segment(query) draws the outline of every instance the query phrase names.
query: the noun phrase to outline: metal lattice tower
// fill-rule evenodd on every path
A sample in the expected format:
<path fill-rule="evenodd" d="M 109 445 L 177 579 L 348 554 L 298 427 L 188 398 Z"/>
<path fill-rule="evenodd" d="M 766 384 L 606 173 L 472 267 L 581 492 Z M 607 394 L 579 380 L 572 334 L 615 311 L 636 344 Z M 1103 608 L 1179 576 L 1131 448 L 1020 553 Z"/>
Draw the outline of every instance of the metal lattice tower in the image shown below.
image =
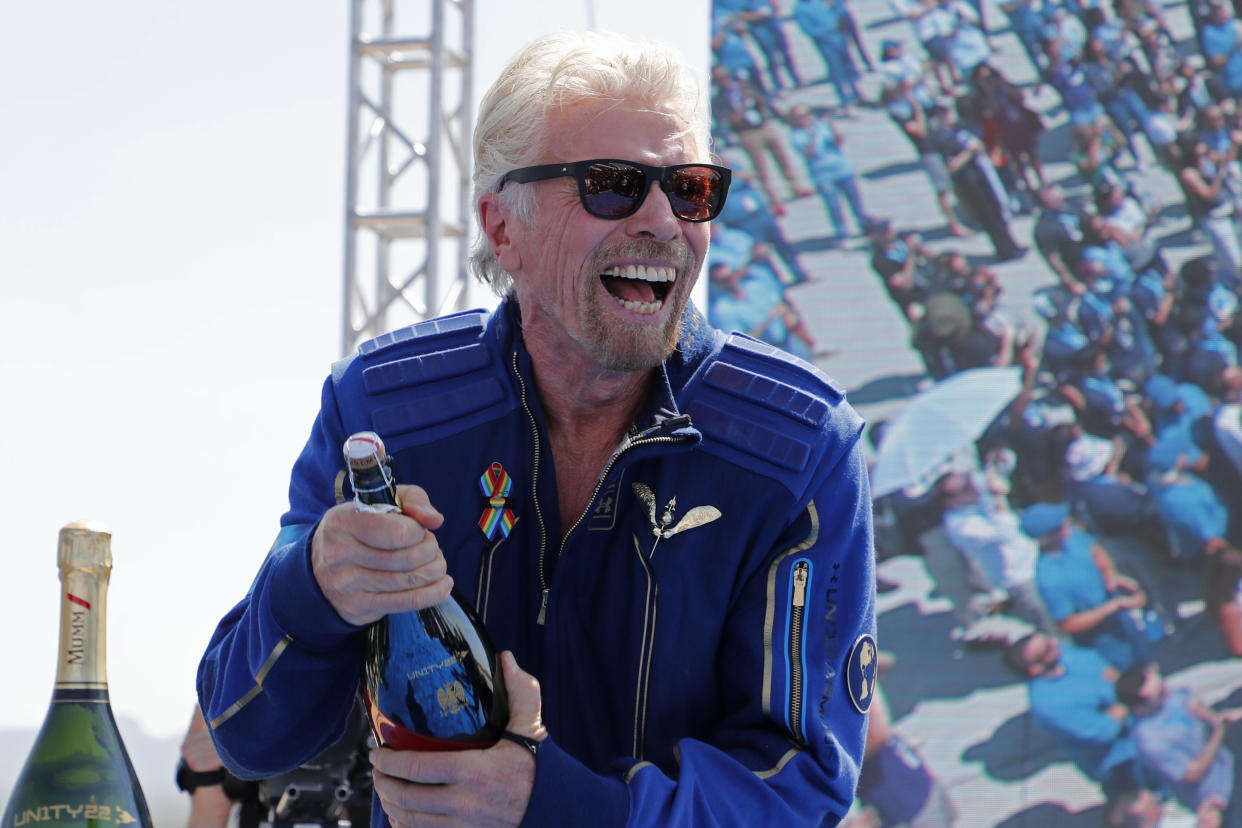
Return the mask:
<path fill-rule="evenodd" d="M 466 269 L 470 229 L 470 158 L 474 0 L 352 0 L 345 218 L 342 353 L 350 353 L 360 341 L 395 327 L 464 307 L 469 279 Z"/>

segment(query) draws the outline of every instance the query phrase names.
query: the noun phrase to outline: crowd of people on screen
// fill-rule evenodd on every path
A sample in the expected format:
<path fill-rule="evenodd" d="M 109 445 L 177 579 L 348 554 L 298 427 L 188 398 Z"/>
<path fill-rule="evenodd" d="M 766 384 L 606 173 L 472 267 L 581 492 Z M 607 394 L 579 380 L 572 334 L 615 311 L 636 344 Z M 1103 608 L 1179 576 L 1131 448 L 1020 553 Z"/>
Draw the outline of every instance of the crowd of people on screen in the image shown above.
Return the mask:
<path fill-rule="evenodd" d="M 919 533 L 935 525 L 957 551 L 975 595 L 961 611 L 966 625 L 1000 613 L 1021 620 L 1016 632 L 993 642 L 1028 687 L 1031 714 L 1086 776 L 1100 784 L 1109 825 L 1157 825 L 1166 801 L 1177 800 L 1199 825 L 1242 824 L 1229 733 L 1242 712 L 1214 708 L 1164 681 L 1158 658 L 1180 619 L 1161 599 L 1161 571 L 1201 572 L 1205 630 L 1222 658 L 1242 657 L 1242 238 L 1242 11 L 1225 0 L 1189 0 L 1190 33 L 1176 38 L 1165 6 L 1146 0 L 1011 0 L 997 4 L 1008 20 L 985 19 L 986 4 L 955 0 L 889 0 L 911 35 L 884 39 L 873 60 L 845 0 L 713 0 L 713 110 L 718 148 L 736 170 L 730 201 L 713 228 L 708 307 L 716 325 L 746 331 L 810 360 L 823 355 L 787 289 L 813 279 L 778 221 L 792 199 L 818 197 L 828 218 L 823 248 L 866 237 L 872 269 L 903 318 L 931 383 L 983 366 L 1020 366 L 1023 389 L 966 458 L 954 458 L 931 486 L 882 498 L 899 529 L 877 537 L 879 555 L 917 551 Z M 994 255 L 981 263 L 948 244 L 934 245 L 866 209 L 853 156 L 845 148 L 839 123 L 864 105 L 882 108 L 926 172 L 949 237 L 986 233 Z M 955 808 L 911 745 L 885 720 L 869 750 L 879 757 L 864 769 L 858 825 L 953 824 Z M 1003 263 L 1027 256 L 1033 246 L 1047 266 L 1048 282 L 1032 299 L 1042 326 L 1018 325 L 1001 309 Z M 1072 176 L 1052 181 L 1043 137 L 1052 126 L 1067 130 Z M 1168 215 L 1185 214 L 1196 256 L 1170 256 Z M 835 106 L 784 105 L 792 90 L 818 82 L 833 90 Z M 1179 204 L 1160 203 L 1144 183 L 1154 175 L 1169 175 L 1182 197 Z M 789 38 L 799 32 L 815 45 L 822 65 L 796 61 Z M 1021 46 L 999 60 L 996 36 L 1006 25 Z M 1015 60 L 1028 60 L 1036 82 L 1022 86 L 1013 81 Z M 1032 215 L 1030 238 L 1017 238 L 1013 217 Z M 894 786 L 919 793 L 902 798 L 883 793 Z M 883 422 L 869 436 L 882 445 Z"/>

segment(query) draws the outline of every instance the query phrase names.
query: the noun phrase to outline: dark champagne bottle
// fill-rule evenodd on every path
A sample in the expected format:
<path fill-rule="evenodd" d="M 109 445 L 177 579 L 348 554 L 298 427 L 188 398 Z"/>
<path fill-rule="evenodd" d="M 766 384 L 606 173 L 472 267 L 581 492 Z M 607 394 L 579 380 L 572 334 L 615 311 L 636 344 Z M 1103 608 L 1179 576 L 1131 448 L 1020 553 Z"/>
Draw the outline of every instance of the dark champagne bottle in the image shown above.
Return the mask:
<path fill-rule="evenodd" d="M 508 702 L 499 661 L 483 625 L 467 601 L 455 588 L 449 598 L 439 605 L 414 612 L 392 614 L 369 626 L 365 639 L 365 698 L 372 727 L 380 744 L 400 750 L 457 750 L 492 746 L 508 724 Z M 383 512 L 401 510 L 390 462 L 381 438 L 371 431 L 350 435 L 343 448 L 358 511 Z"/>
<path fill-rule="evenodd" d="M 101 828 L 116 825 L 152 826 L 148 806 L 112 715 L 106 676 L 105 623 L 106 593 L 111 567 L 110 532 L 98 524 L 77 522 L 60 529 L 58 558 L 61 586 L 60 648 L 56 681 L 48 713 L 11 795 L 3 817 L 3 828 L 58 826 L 62 828 Z"/>

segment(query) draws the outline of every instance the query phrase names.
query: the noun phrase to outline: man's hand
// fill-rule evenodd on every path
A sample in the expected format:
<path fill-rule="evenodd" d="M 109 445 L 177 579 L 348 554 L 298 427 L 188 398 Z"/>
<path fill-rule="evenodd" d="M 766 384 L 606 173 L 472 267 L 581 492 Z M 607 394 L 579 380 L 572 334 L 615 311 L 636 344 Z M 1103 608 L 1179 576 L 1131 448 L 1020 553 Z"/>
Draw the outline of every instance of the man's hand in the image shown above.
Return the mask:
<path fill-rule="evenodd" d="M 398 491 L 403 507 L 402 513 L 377 514 L 356 512 L 352 503 L 339 504 L 325 513 L 311 541 L 312 572 L 328 600 L 345 621 L 359 626 L 371 623 L 388 614 L 422 609 L 442 603 L 449 595 L 453 581 L 447 574 L 447 564 L 432 532 L 443 523 L 443 516 L 432 507 L 425 491 L 418 486 L 399 486 Z"/>
<path fill-rule="evenodd" d="M 393 828 L 413 828 L 417 826 L 517 826 L 525 814 L 535 779 L 535 757 L 522 746 L 503 739 L 489 749 L 450 752 L 395 751 L 384 747 L 371 753 L 374 789 Z M 509 731 L 541 742 L 548 734 L 541 721 L 541 699 L 538 681 L 518 667 L 512 653 L 507 651 L 500 656 L 510 707 Z"/>
<path fill-rule="evenodd" d="M 1143 593 L 1141 585 L 1134 578 L 1118 572 L 1115 569 L 1105 575 L 1105 585 L 1107 590 L 1112 591 L 1120 589 L 1134 593 Z"/>
<path fill-rule="evenodd" d="M 190 795 L 191 805 L 187 828 L 224 828 L 229 820 L 232 804 L 220 785 L 207 785 L 195 789 Z M 222 764 L 200 711 L 196 704 L 189 728 L 181 746 L 181 755 L 189 769 L 196 772 L 212 771 L 221 768 Z"/>
<path fill-rule="evenodd" d="M 201 713 L 196 705 L 192 716 L 192 720 L 181 745 L 181 755 L 190 770 L 200 772 L 215 770 L 223 766 L 215 748 Z"/>
<path fill-rule="evenodd" d="M 1196 828 L 1220 828 L 1223 823 L 1223 813 L 1228 803 L 1218 795 L 1213 794 L 1209 796 L 1201 803 L 1196 811 Z"/>

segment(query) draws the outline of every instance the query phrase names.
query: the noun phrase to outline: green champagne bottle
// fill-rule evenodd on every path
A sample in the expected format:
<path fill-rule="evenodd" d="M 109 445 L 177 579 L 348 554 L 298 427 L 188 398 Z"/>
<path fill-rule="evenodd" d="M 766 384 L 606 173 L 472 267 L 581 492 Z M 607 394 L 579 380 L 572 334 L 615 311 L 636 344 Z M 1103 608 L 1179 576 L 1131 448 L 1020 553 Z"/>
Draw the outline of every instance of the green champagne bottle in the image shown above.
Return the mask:
<path fill-rule="evenodd" d="M 46 828 L 102 828 L 123 825 L 151 828 L 152 823 L 144 796 L 111 712 L 105 666 L 105 625 L 106 591 L 111 568 L 110 532 L 98 524 L 77 521 L 60 530 L 58 561 L 61 585 L 60 647 L 56 682 L 48 713 L 11 795 L 0 828 Z"/>

